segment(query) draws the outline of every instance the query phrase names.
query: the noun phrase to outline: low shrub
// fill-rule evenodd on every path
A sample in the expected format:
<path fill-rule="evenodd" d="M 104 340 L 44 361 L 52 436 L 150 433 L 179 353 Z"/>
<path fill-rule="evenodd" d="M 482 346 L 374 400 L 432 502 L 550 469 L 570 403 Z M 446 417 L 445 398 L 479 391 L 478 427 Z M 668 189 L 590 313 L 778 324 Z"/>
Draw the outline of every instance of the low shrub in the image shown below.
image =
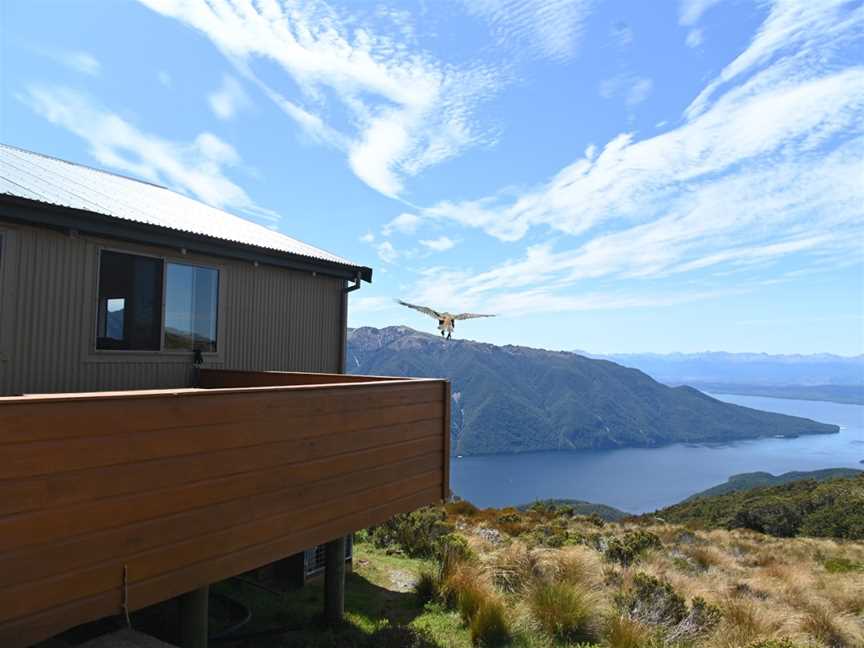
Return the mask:
<path fill-rule="evenodd" d="M 439 562 L 462 562 L 474 560 L 476 557 L 467 540 L 464 536 L 456 533 L 446 533 L 436 539 L 433 550 L 434 556 Z"/>
<path fill-rule="evenodd" d="M 425 507 L 412 512 L 395 516 L 382 524 L 368 529 L 369 537 L 373 544 L 380 548 L 394 548 L 400 550 L 410 557 L 430 557 L 434 555 L 437 539 L 448 532 L 450 528 L 447 524 L 445 511 L 438 507 Z"/>
<path fill-rule="evenodd" d="M 452 502 L 445 505 L 446 512 L 452 515 L 459 515 L 467 517 L 474 517 L 479 513 L 479 509 L 469 501 L 463 500 L 460 500 Z"/>
<path fill-rule="evenodd" d="M 637 573 L 634 578 L 632 586 L 616 596 L 615 601 L 620 611 L 626 614 L 632 619 L 645 623 L 656 625 L 675 626 L 688 616 L 688 609 L 684 599 L 673 587 L 669 582 L 660 580 L 655 577 L 642 573 Z"/>
<path fill-rule="evenodd" d="M 521 514 L 514 510 L 502 513 L 496 517 L 495 524 L 501 531 L 512 536 L 519 536 L 526 532 L 529 527 Z"/>
<path fill-rule="evenodd" d="M 644 553 L 650 549 L 662 548 L 663 544 L 657 535 L 640 529 L 635 531 L 629 532 L 620 537 L 614 537 L 608 540 L 604 552 L 604 557 L 611 562 L 616 562 L 626 567 L 636 562 Z"/>
<path fill-rule="evenodd" d="M 368 639 L 368 648 L 435 648 L 439 645 L 426 635 L 426 633 L 409 626 L 393 626 L 387 625 L 374 632 Z"/>
<path fill-rule="evenodd" d="M 539 582 L 531 590 L 527 599 L 532 618 L 547 635 L 560 639 L 572 641 L 594 641 L 597 635 L 598 606 L 591 595 L 568 584 L 556 582 Z"/>
<path fill-rule="evenodd" d="M 864 540 L 864 500 L 859 498 L 857 502 L 842 498 L 832 504 L 809 514 L 802 522 L 799 533 L 807 536 L 840 538 L 850 540 Z"/>
<path fill-rule="evenodd" d="M 864 564 L 855 562 L 845 557 L 834 557 L 823 560 L 823 567 L 830 573 L 848 573 L 860 571 L 864 571 Z"/>
<path fill-rule="evenodd" d="M 470 624 L 470 633 L 472 644 L 490 648 L 505 645 L 509 643 L 511 636 L 510 626 L 506 609 L 502 602 L 498 598 L 490 597 L 479 606 Z"/>
<path fill-rule="evenodd" d="M 690 611 L 670 632 L 667 639 L 672 642 L 680 640 L 690 640 L 695 637 L 709 633 L 719 624 L 723 616 L 721 610 L 700 597 L 692 599 Z"/>
<path fill-rule="evenodd" d="M 553 525 L 540 525 L 535 528 L 531 535 L 531 539 L 537 544 L 552 548 L 558 548 L 563 547 L 568 538 L 566 528 Z"/>

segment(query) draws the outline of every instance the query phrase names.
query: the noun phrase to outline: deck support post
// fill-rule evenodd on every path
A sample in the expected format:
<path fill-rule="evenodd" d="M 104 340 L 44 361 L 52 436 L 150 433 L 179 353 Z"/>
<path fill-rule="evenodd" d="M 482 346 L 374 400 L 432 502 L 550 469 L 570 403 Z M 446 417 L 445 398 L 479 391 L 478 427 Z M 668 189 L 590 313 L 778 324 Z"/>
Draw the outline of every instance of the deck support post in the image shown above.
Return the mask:
<path fill-rule="evenodd" d="M 325 608 L 324 612 L 325 620 L 328 625 L 337 625 L 342 622 L 344 611 L 345 578 L 346 566 L 346 538 L 342 536 L 326 544 L 325 549 Z"/>
<path fill-rule="evenodd" d="M 180 647 L 185 648 L 208 648 L 208 620 L 209 586 L 205 586 L 179 596 Z"/>

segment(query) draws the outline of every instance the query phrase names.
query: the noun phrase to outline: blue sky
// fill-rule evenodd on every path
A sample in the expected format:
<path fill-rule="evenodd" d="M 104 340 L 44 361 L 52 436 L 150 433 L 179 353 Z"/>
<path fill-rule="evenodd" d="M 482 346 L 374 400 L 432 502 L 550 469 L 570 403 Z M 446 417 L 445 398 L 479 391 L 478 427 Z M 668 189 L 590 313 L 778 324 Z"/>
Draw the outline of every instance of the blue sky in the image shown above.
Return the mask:
<path fill-rule="evenodd" d="M 864 3 L 828 0 L 603 2 L 599 0 L 445 0 L 391 3 L 266 0 L 113 0 L 4 0 L 0 5 L 0 140 L 10 144 L 158 182 L 376 269 L 374 283 L 351 295 L 351 326 L 404 323 L 433 331 L 434 322 L 392 303 L 395 297 L 454 311 L 495 312 L 500 317 L 459 324 L 456 335 L 493 342 L 606 352 L 709 350 L 857 354 L 864 350 Z"/>

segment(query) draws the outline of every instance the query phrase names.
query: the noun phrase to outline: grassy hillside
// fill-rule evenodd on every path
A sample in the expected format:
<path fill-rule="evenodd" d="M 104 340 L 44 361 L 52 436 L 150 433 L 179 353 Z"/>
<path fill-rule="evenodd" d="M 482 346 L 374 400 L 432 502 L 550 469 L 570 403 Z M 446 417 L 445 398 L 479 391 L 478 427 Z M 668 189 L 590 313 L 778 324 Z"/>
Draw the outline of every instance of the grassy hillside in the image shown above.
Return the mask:
<path fill-rule="evenodd" d="M 793 471 L 774 476 L 770 473 L 764 472 L 743 473 L 731 476 L 727 482 L 697 493 L 687 499 L 694 499 L 704 497 L 710 497 L 740 491 L 750 490 L 761 487 L 776 486 L 803 480 L 826 481 L 833 479 L 855 477 L 862 473 L 861 470 L 846 468 L 836 468 L 812 471 Z"/>
<path fill-rule="evenodd" d="M 691 499 L 656 512 L 654 516 L 673 523 L 688 524 L 707 529 L 748 529 L 782 537 L 791 537 L 800 535 L 864 541 L 864 474 L 857 477 L 820 482 L 811 480 L 799 481 L 783 485 L 729 493 L 720 496 Z"/>
<path fill-rule="evenodd" d="M 351 331 L 348 341 L 348 369 L 355 373 L 449 378 L 453 384 L 453 452 L 457 454 L 508 453 L 544 450 L 566 450 L 612 448 L 632 446 L 650 447 L 673 442 L 723 441 L 764 436 L 838 432 L 840 428 L 805 419 L 750 409 L 722 402 L 689 387 L 673 388 L 660 384 L 642 372 L 607 361 L 591 359 L 571 353 L 510 346 L 498 346 L 462 340 L 448 341 L 404 327 L 377 329 L 365 327 Z"/>
<path fill-rule="evenodd" d="M 358 534 L 353 572 L 347 580 L 346 623 L 338 629 L 323 628 L 317 618 L 323 601 L 320 582 L 295 592 L 282 592 L 241 580 L 227 581 L 218 591 L 254 606 L 253 621 L 242 629 L 243 640 L 222 639 L 218 645 L 258 648 L 277 646 L 283 648 L 468 648 L 472 646 L 538 648 L 860 648 L 864 643 L 864 543 L 807 538 L 782 539 L 742 530 L 695 531 L 677 524 L 625 522 L 607 523 L 595 517 L 572 516 L 571 509 L 538 505 L 527 509 L 479 510 L 464 501 L 400 516 L 383 525 Z"/>

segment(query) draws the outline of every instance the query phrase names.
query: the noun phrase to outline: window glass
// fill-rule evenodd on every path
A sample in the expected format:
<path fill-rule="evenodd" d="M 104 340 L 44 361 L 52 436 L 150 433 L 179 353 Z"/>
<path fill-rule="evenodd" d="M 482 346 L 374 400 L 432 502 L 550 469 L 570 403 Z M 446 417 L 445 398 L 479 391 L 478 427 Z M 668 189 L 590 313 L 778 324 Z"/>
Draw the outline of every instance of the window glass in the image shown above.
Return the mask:
<path fill-rule="evenodd" d="M 103 251 L 100 256 L 99 296 L 96 349 L 144 350 L 159 350 L 162 314 L 162 272 L 163 262 L 159 259 L 109 251 Z"/>
<path fill-rule="evenodd" d="M 167 263 L 164 349 L 169 350 L 199 350 L 203 352 L 216 352 L 218 297 L 218 271 L 214 269 L 183 264 Z"/>

